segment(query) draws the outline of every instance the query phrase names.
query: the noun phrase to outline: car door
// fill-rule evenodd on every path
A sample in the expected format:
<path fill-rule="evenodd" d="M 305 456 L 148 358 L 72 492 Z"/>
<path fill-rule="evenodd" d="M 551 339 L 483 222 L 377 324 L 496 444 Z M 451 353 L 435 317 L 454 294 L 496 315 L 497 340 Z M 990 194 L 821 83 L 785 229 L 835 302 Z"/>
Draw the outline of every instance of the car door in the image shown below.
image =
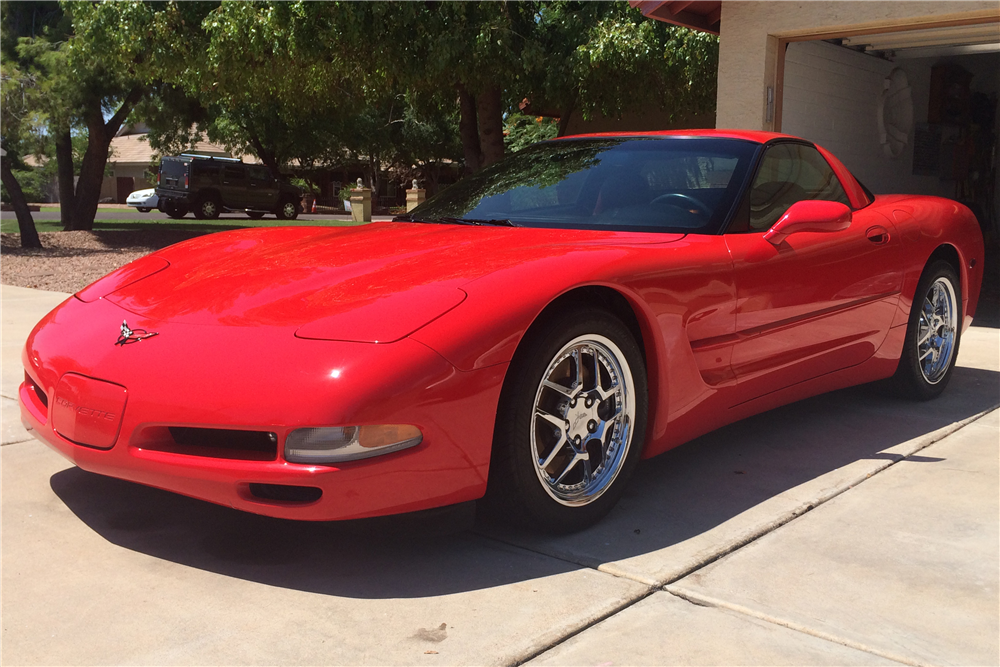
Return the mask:
<path fill-rule="evenodd" d="M 247 195 L 248 191 L 247 182 L 246 167 L 241 164 L 227 164 L 223 167 L 222 184 L 221 190 L 224 206 L 233 209 L 243 209 L 249 207 Z"/>
<path fill-rule="evenodd" d="M 258 165 L 252 165 L 247 167 L 249 182 L 248 197 L 249 207 L 259 210 L 271 210 L 277 205 L 277 187 L 266 166 Z"/>
<path fill-rule="evenodd" d="M 901 283 L 899 264 L 899 241 L 888 219 L 869 209 L 854 210 L 849 228 L 834 232 L 804 232 L 793 234 L 776 245 L 764 238 L 764 233 L 798 200 L 828 200 L 850 204 L 847 195 L 829 164 L 813 146 L 802 143 L 780 143 L 767 147 L 745 201 L 746 229 L 724 235 L 734 263 L 737 292 L 736 341 L 733 352 L 733 370 L 740 388 L 738 400 L 747 400 L 828 373 L 863 362 L 880 346 L 891 323 Z"/>

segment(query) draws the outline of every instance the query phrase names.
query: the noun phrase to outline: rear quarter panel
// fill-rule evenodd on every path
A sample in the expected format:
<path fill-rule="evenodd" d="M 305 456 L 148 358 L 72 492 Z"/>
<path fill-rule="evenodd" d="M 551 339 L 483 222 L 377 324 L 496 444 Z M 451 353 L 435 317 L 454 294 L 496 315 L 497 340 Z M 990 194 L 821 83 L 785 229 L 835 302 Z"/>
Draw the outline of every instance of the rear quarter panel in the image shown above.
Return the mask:
<path fill-rule="evenodd" d="M 915 292 L 923 271 L 934 254 L 942 249 L 953 249 L 958 256 L 963 310 L 963 331 L 971 325 L 979 299 L 983 275 L 984 245 L 981 229 L 973 213 L 965 206 L 953 200 L 924 196 L 878 196 L 873 206 L 892 221 L 901 239 L 903 248 L 904 277 L 897 314 L 892 326 L 901 326 L 907 323 L 913 304 Z"/>

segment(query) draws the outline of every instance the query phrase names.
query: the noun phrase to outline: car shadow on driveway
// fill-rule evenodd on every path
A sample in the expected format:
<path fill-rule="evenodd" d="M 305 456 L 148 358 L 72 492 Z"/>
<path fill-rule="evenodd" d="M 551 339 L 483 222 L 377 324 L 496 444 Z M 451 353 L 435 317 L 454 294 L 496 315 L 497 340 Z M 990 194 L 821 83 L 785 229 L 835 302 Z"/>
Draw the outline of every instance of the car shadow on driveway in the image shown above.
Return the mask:
<path fill-rule="evenodd" d="M 709 434 L 641 464 L 624 498 L 606 520 L 583 532 L 565 536 L 544 536 L 480 522 L 473 525 L 471 504 L 411 515 L 329 523 L 297 522 L 258 516 L 69 467 L 50 478 L 51 489 L 81 521 L 112 544 L 171 562 L 263 584 L 323 594 L 370 599 L 436 596 L 503 585 L 607 563 L 641 561 L 636 577 L 653 579 L 672 568 L 670 560 L 690 557 L 687 544 L 721 542 L 740 530 L 741 515 L 780 495 L 854 462 L 895 458 L 885 450 L 1000 405 L 1000 372 L 958 366 L 947 390 L 941 398 L 921 404 L 892 397 L 881 384 L 853 388 L 815 397 L 747 419 Z M 526 554 L 515 546 L 557 556 L 549 559 L 532 553 L 532 567 L 513 567 Z M 938 458 L 916 455 L 911 460 L 933 464 Z"/>

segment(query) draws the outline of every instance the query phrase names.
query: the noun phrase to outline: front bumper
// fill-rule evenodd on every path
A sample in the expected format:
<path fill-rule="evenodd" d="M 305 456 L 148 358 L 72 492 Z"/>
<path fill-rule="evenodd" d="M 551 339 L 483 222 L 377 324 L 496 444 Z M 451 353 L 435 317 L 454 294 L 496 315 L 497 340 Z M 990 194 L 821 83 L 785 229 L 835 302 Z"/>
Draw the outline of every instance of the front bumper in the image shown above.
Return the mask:
<path fill-rule="evenodd" d="M 132 481 L 258 514 L 304 520 L 348 519 L 424 509 L 475 499 L 485 492 L 495 412 L 505 364 L 471 372 L 460 372 L 430 348 L 407 338 L 391 345 L 297 340 L 289 327 L 213 327 L 148 321 L 103 299 L 87 304 L 72 297 L 41 321 L 29 337 L 22 357 L 27 376 L 19 391 L 22 420 L 38 438 L 85 470 Z M 285 438 L 294 428 L 374 423 L 414 424 L 423 431 L 423 442 L 413 449 L 336 466 L 294 464 L 282 459 Z M 120 416 L 120 427 L 107 450 L 74 442 L 53 427 L 55 389 L 70 374 L 123 386 L 127 394 Z M 171 427 L 271 432 L 276 438 L 275 454 L 269 457 L 165 447 L 162 435 Z M 116 330 L 125 316 L 131 326 L 159 332 L 158 336 L 128 346 L 114 346 Z M 319 499 L 289 500 L 258 491 L 276 486 L 320 489 Z"/>

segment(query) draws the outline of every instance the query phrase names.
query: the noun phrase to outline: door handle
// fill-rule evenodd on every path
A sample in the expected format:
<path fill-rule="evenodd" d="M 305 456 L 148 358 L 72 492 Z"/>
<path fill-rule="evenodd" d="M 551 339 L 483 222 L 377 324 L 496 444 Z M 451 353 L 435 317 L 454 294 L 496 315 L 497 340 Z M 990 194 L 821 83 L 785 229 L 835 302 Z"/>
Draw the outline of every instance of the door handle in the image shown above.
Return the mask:
<path fill-rule="evenodd" d="M 866 236 L 869 241 L 877 245 L 882 245 L 888 243 L 890 236 L 888 230 L 881 226 L 876 225 L 866 230 Z"/>

